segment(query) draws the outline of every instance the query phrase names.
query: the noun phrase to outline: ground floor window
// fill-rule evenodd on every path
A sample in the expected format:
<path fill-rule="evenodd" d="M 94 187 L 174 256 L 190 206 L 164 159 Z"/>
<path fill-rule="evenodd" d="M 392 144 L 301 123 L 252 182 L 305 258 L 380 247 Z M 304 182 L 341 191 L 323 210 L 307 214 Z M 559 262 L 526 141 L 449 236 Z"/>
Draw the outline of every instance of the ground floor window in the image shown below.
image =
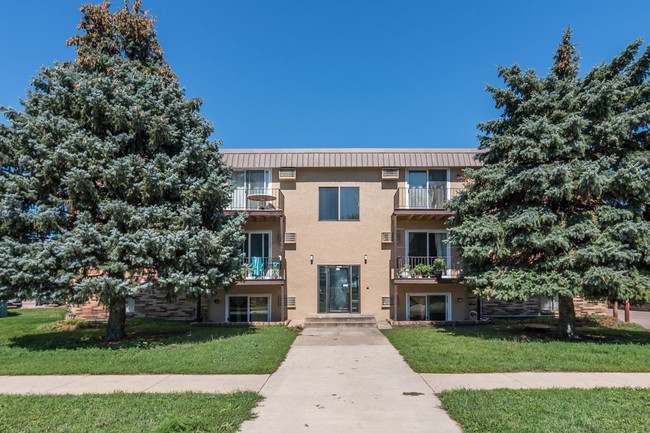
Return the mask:
<path fill-rule="evenodd" d="M 408 301 L 407 304 L 407 318 L 411 321 L 444 321 L 451 320 L 451 306 L 449 293 L 427 293 L 417 294 L 407 294 Z"/>
<path fill-rule="evenodd" d="M 233 295 L 228 297 L 227 304 L 227 321 L 232 323 L 243 322 L 265 322 L 270 321 L 271 314 L 270 307 L 270 295 Z"/>

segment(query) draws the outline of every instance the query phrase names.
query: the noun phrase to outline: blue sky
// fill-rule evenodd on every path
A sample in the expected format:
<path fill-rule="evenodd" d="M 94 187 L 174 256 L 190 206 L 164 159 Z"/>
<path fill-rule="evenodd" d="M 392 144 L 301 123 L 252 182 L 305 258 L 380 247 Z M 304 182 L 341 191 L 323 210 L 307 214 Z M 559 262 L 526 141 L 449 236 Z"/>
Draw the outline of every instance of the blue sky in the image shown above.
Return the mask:
<path fill-rule="evenodd" d="M 650 1 L 547 1 L 543 2 L 433 1 L 240 0 L 218 1 L 144 0 L 143 5 L 156 16 L 159 39 L 171 66 L 190 95 L 206 100 L 201 113 L 215 124 L 214 139 L 222 138 L 226 148 L 337 147 L 477 147 L 475 123 L 499 116 L 484 84 L 501 85 L 495 71 L 496 65 L 517 63 L 545 75 L 564 27 L 571 23 L 582 59 L 582 71 L 611 58 L 636 38 L 649 36 Z M 75 33 L 80 17 L 79 0 L 4 2 L 0 23 L 0 104 L 17 107 L 31 78 L 42 65 L 74 58 L 74 49 L 65 47 L 65 40 Z"/>

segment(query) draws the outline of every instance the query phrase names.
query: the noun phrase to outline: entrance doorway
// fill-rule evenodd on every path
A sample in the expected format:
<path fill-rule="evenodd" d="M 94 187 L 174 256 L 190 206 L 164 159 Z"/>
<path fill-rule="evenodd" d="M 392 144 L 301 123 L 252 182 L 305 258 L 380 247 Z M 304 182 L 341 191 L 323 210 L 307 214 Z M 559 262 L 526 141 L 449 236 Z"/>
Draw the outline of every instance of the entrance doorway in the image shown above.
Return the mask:
<path fill-rule="evenodd" d="M 356 265 L 324 265 L 318 266 L 319 278 L 319 292 L 318 313 L 360 313 L 360 307 L 359 274 L 360 266 Z"/>

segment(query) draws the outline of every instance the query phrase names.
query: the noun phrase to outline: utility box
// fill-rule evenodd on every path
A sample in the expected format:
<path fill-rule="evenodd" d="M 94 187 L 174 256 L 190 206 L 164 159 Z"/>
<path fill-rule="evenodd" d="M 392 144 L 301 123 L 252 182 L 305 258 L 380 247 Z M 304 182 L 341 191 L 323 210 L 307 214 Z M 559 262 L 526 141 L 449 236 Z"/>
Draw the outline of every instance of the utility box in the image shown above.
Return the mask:
<path fill-rule="evenodd" d="M 0 301 L 0 318 L 9 316 L 8 315 L 8 312 L 7 303 Z"/>

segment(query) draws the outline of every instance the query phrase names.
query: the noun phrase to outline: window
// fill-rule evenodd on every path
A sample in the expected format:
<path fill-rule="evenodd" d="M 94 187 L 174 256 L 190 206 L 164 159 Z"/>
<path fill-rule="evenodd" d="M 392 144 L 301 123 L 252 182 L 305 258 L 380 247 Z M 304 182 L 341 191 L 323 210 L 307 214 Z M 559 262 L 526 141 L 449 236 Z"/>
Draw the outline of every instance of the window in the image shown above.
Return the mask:
<path fill-rule="evenodd" d="M 319 187 L 319 220 L 323 221 L 352 220 L 359 220 L 359 187 Z"/>
<path fill-rule="evenodd" d="M 231 323 L 244 322 L 266 322 L 270 321 L 270 295 L 234 295 L 228 296 L 227 305 L 227 321 Z"/>
<path fill-rule="evenodd" d="M 450 293 L 439 293 L 431 294 L 423 293 L 421 294 L 408 294 L 407 311 L 407 317 L 409 321 L 444 321 L 451 320 L 451 314 Z"/>

